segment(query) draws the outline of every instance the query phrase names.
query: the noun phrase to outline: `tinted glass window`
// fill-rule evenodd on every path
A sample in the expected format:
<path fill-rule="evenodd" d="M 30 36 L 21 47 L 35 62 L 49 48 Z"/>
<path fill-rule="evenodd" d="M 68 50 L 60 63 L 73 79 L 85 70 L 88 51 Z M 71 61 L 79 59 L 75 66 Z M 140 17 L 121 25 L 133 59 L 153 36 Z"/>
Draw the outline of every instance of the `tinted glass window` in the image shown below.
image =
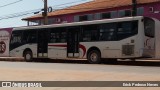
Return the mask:
<path fill-rule="evenodd" d="M 50 29 L 50 38 L 49 42 L 52 43 L 65 43 L 67 40 L 66 41 L 67 37 L 67 33 L 65 28 L 53 28 L 55 29 Z"/>
<path fill-rule="evenodd" d="M 79 16 L 77 15 L 75 16 L 74 17 L 74 22 L 78 22 L 79 20 Z"/>
<path fill-rule="evenodd" d="M 108 23 L 110 24 L 105 24 L 101 25 L 100 34 L 100 40 L 103 41 L 112 41 L 116 40 L 116 23 Z"/>
<path fill-rule="evenodd" d="M 102 19 L 112 18 L 111 17 L 111 13 L 107 12 L 109 13 L 102 13 Z"/>
<path fill-rule="evenodd" d="M 108 23 L 102 24 L 92 25 L 82 26 L 82 36 L 81 34 L 82 38 L 81 41 L 85 42 L 96 41 L 115 41 L 120 40 L 136 35 L 138 32 L 138 21 L 125 21 L 127 22 L 122 22 Z"/>
<path fill-rule="evenodd" d="M 138 8 L 137 9 L 137 15 L 143 15 L 144 13 L 144 8 L 142 7 Z"/>
<path fill-rule="evenodd" d="M 117 12 L 118 11 L 112 11 L 111 14 L 111 18 L 117 18 L 118 17 Z"/>
<path fill-rule="evenodd" d="M 22 41 L 23 31 L 13 31 L 11 38 L 12 36 L 11 41 L 10 43 L 13 44 L 18 44 L 22 43 Z"/>
<path fill-rule="evenodd" d="M 128 21 L 126 22 L 120 22 L 118 23 L 117 32 L 117 39 L 119 40 L 124 39 L 128 37 L 132 36 L 138 33 L 138 21 Z"/>
<path fill-rule="evenodd" d="M 120 10 L 118 13 L 119 17 L 124 17 L 125 15 L 125 11 L 124 10 Z"/>
<path fill-rule="evenodd" d="M 99 26 L 97 25 L 88 25 L 86 26 L 82 26 L 82 41 L 86 42 L 89 41 L 98 41 L 99 39 Z"/>
<path fill-rule="evenodd" d="M 25 35 L 23 37 L 23 42 L 26 43 L 36 43 L 37 41 L 37 30 L 25 30 L 24 33 Z"/>
<path fill-rule="evenodd" d="M 125 16 L 131 16 L 131 10 L 125 10 Z"/>
<path fill-rule="evenodd" d="M 10 46 L 10 50 L 11 50 L 18 47 L 24 43 L 22 42 L 23 40 L 22 41 L 23 31 L 13 31 L 11 37 Z"/>
<path fill-rule="evenodd" d="M 85 15 L 79 16 L 78 20 L 79 18 L 78 22 L 79 21 L 88 21 L 93 20 L 94 17 L 93 14 L 89 14 Z M 75 16 L 75 20 L 77 20 L 76 18 Z"/>
<path fill-rule="evenodd" d="M 93 14 L 89 14 L 87 15 L 88 17 L 89 22 L 91 20 L 93 20 Z"/>
<path fill-rule="evenodd" d="M 79 21 L 87 21 L 88 19 L 88 15 L 82 15 L 84 16 L 79 16 Z"/>
<path fill-rule="evenodd" d="M 131 16 L 131 10 L 120 10 L 119 13 L 119 17 Z"/>
<path fill-rule="evenodd" d="M 97 13 L 94 15 L 94 19 L 97 19 L 95 20 L 101 19 L 101 13 Z"/>

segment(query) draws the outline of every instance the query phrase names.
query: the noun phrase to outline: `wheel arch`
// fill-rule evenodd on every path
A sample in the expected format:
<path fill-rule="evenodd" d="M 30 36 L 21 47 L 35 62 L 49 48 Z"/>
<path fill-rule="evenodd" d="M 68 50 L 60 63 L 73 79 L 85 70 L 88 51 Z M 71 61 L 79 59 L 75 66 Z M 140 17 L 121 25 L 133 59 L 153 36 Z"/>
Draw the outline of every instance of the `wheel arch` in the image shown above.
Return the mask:
<path fill-rule="evenodd" d="M 92 47 L 90 47 L 87 52 L 86 59 L 88 56 L 89 52 L 93 51 L 91 50 L 97 50 L 100 54 L 100 58 L 101 56 L 101 52 L 99 48 L 94 46 Z"/>
<path fill-rule="evenodd" d="M 32 50 L 30 48 L 26 48 L 23 52 L 23 57 L 25 54 L 25 52 L 29 51 L 33 54 Z"/>

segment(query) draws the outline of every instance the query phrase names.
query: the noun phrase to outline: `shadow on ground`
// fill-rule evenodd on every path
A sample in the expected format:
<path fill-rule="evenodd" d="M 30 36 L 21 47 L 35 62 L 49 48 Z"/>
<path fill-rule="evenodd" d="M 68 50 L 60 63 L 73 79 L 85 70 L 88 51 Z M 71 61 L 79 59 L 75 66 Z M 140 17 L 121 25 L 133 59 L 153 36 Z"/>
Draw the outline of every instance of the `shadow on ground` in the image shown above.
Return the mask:
<path fill-rule="evenodd" d="M 126 60 L 122 61 L 123 60 L 119 61 L 119 59 L 116 63 L 116 61 L 109 61 L 103 60 L 101 64 L 104 65 L 119 65 L 134 66 L 147 66 L 156 67 L 160 67 L 160 59 L 159 61 L 157 60 L 143 60 L 129 61 L 130 60 L 124 61 Z M 35 59 L 34 62 L 47 63 L 67 63 L 72 64 L 70 63 L 77 64 L 89 64 L 89 62 L 88 61 L 80 60 L 60 60 L 46 59 Z"/>
<path fill-rule="evenodd" d="M 137 59 L 136 61 L 126 60 L 128 61 L 124 60 L 120 60 L 119 62 L 119 59 L 116 63 L 116 61 L 103 60 L 101 64 L 104 65 L 119 65 L 134 66 L 147 66 L 156 67 L 160 67 L 160 60 L 151 60 L 145 59 L 147 60 Z M 60 60 L 46 59 L 42 58 L 44 59 L 34 59 L 34 63 L 38 63 L 36 62 L 41 63 L 67 63 L 65 64 L 69 63 L 67 64 L 73 64 L 71 63 L 76 64 L 89 64 L 89 62 L 85 60 Z M 13 59 L 11 58 L 7 59 L 9 58 L 3 59 L 5 58 L 1 58 L 0 61 L 4 61 L 15 62 L 24 62 L 26 61 L 19 59 L 21 60 L 17 59 L 13 58 Z"/>

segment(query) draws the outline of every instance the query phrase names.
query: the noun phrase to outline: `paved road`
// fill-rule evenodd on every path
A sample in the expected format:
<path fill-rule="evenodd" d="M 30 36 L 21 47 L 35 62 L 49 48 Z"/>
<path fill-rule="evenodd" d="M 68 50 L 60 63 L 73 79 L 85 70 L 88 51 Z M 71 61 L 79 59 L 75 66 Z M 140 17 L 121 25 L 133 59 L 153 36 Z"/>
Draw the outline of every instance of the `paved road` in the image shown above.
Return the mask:
<path fill-rule="evenodd" d="M 122 62 L 106 64 L 94 64 L 96 65 L 88 64 L 83 64 L 75 62 L 76 63 L 57 63 L 49 62 L 51 63 L 37 62 L 29 62 L 31 63 L 23 62 L 8 62 L 0 61 L 0 81 L 18 81 L 67 81 L 160 81 L 160 62 L 143 62 L 145 61 L 139 62 Z M 111 89 L 112 90 L 125 90 L 123 89 L 129 90 L 133 90 L 137 89 L 142 90 L 159 90 L 159 88 L 150 88 L 145 87 L 141 88 L 101 88 L 101 90 Z M 58 87 L 60 88 L 40 88 L 37 90 L 75 90 L 75 88 L 62 88 Z M 99 88 L 85 88 L 83 89 L 90 90 L 99 90 Z M 81 90 L 84 88 L 76 88 L 76 89 Z M 29 90 L 27 89 L 22 89 L 22 88 L 19 90 Z"/>

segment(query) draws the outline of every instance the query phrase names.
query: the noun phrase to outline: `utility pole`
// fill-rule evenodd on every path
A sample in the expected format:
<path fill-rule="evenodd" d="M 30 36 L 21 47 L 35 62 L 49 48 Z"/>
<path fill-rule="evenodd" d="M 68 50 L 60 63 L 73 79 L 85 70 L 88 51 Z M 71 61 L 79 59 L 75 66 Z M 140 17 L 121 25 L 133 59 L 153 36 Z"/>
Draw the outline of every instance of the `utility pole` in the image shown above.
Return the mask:
<path fill-rule="evenodd" d="M 44 18 L 44 25 L 47 25 L 48 23 L 48 17 L 47 12 L 48 14 L 47 10 L 48 12 L 48 7 L 47 2 L 48 4 L 47 0 L 44 0 L 44 12 L 42 14 Z"/>
<path fill-rule="evenodd" d="M 136 16 L 137 14 L 137 0 L 132 0 L 132 16 Z"/>

